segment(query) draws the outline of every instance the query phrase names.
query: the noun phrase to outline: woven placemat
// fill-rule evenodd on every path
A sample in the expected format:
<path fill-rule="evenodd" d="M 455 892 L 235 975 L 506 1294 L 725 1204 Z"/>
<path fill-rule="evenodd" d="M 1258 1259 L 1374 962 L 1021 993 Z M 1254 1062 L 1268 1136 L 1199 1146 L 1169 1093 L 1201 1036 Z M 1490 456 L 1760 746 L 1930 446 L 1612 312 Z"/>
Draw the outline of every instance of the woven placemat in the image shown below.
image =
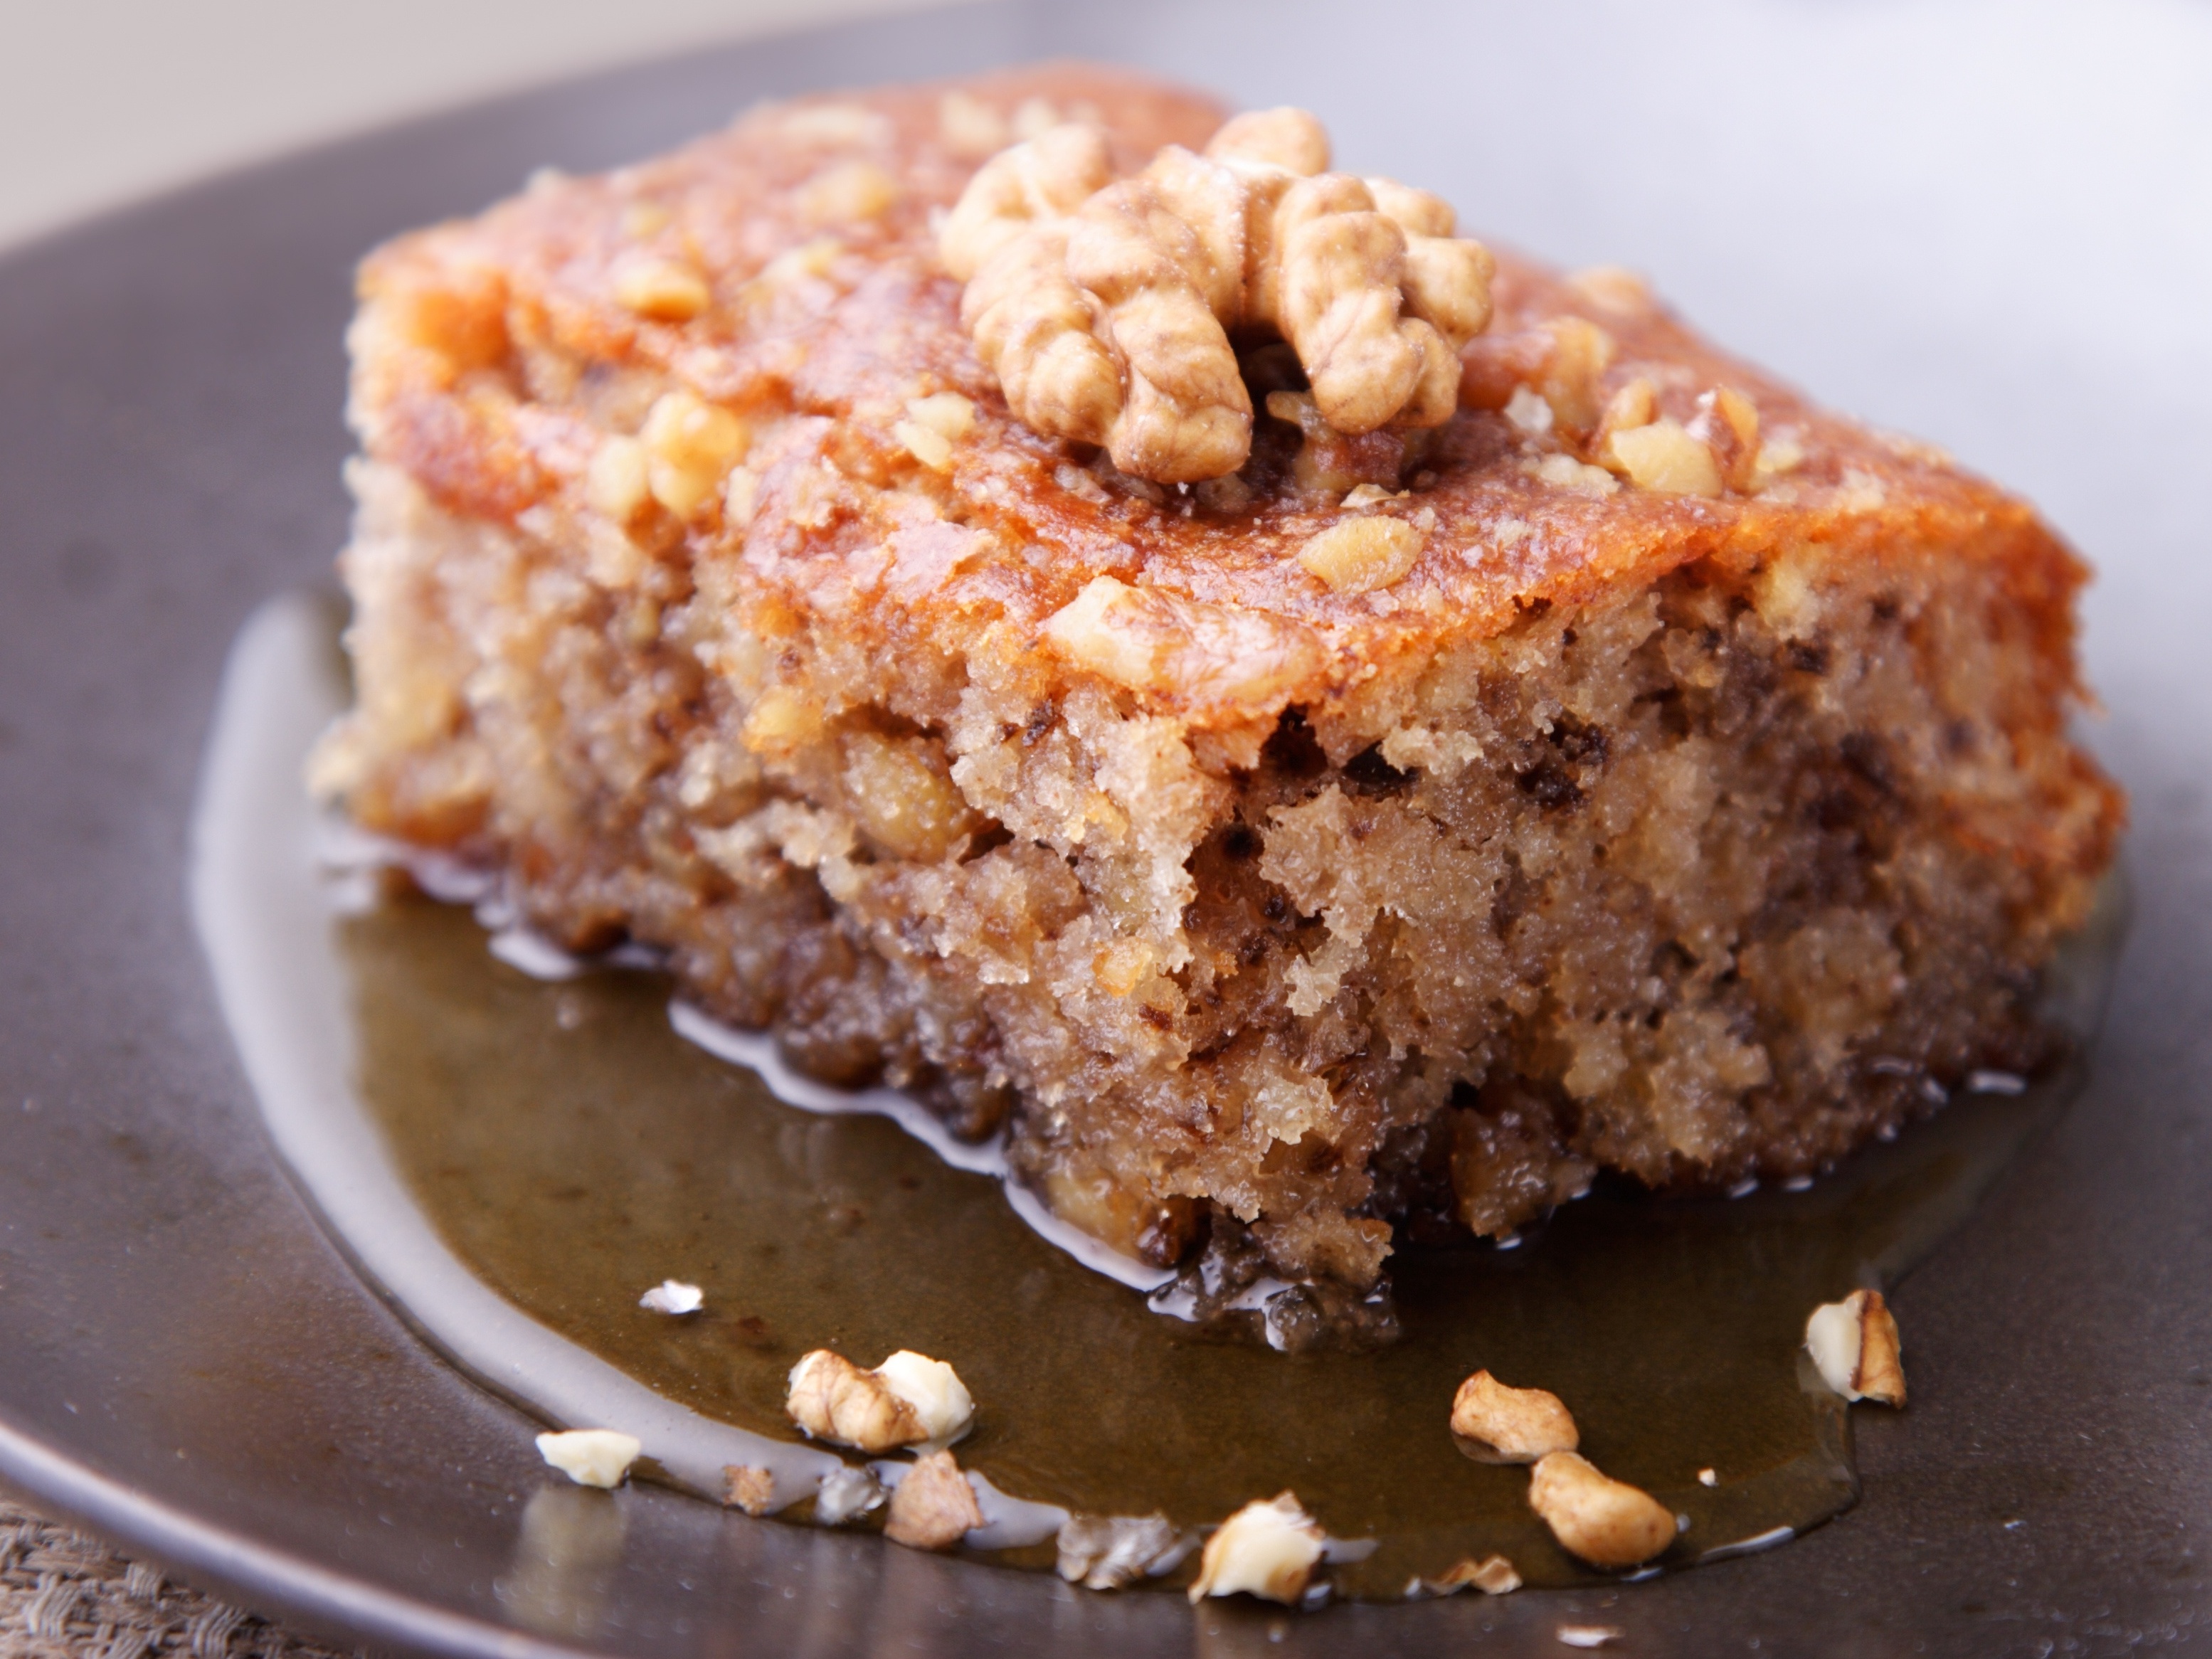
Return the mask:
<path fill-rule="evenodd" d="M 0 1499 L 0 1659 L 145 1659 L 149 1656 L 191 1656 L 193 1659 L 339 1659 L 333 1650 L 296 1636 L 252 1614 L 166 1580 L 161 1570 L 120 1557 L 106 1546 Z"/>

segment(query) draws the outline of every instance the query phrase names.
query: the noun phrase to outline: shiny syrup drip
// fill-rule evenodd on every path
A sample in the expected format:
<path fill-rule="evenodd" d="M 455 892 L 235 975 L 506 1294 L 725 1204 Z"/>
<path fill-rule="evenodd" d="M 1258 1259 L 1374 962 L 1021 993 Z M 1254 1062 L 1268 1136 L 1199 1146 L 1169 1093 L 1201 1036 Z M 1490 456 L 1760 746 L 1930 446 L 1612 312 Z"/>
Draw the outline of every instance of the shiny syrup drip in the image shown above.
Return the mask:
<path fill-rule="evenodd" d="M 829 1346 L 867 1364 L 902 1346 L 952 1361 L 981 1405 L 958 1458 L 1006 1492 L 1092 1515 L 1164 1514 L 1191 1528 L 1215 1523 L 1249 1499 L 1292 1489 L 1335 1539 L 1376 1540 L 1366 1559 L 1329 1570 L 1340 1594 L 1391 1598 L 1464 1558 L 1504 1553 L 1531 1585 L 1589 1582 L 1526 1508 L 1527 1473 L 1462 1456 L 1445 1427 L 1455 1385 L 1476 1367 L 1563 1396 L 1598 1467 L 1645 1488 L 1688 1521 L 1662 1568 L 1779 1541 L 1848 1509 L 1857 1495 L 1846 1407 L 1814 1377 L 1798 1345 L 1808 1310 L 1860 1284 L 1891 1284 L 1950 1230 L 2079 1087 L 2072 1069 L 2016 1095 L 1972 1094 L 1802 1192 L 1685 1201 L 1602 1192 L 1566 1207 L 1510 1251 L 1485 1244 L 1401 1253 L 1392 1263 L 1403 1339 L 1381 1352 L 1280 1353 L 1156 1316 L 1139 1295 L 1084 1267 L 1022 1224 L 990 1178 L 951 1169 L 884 1118 L 813 1115 L 781 1103 L 754 1075 L 685 1044 L 669 1029 L 667 981 L 649 972 L 601 970 L 549 985 L 495 960 L 466 911 L 404 898 L 338 924 L 357 1012 L 361 1093 L 431 1224 L 472 1271 L 528 1314 L 665 1396 L 709 1417 L 778 1438 L 797 1439 L 782 1411 L 787 1371 L 804 1351 Z M 2120 930 L 2115 901 L 2054 972 L 2054 1018 L 2087 1032 Z M 639 1308 L 641 1291 L 671 1276 L 703 1287 L 705 1311 L 679 1320 Z M 1049 1543 L 988 1559 L 1049 1567 Z"/>

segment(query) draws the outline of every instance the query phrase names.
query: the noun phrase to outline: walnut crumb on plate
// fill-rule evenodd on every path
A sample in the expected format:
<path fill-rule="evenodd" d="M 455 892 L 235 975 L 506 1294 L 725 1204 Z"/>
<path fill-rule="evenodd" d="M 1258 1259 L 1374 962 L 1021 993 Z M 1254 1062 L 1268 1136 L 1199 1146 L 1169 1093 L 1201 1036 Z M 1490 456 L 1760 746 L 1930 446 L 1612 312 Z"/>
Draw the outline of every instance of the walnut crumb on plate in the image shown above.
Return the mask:
<path fill-rule="evenodd" d="M 1297 1605 L 1304 1596 L 1326 1547 L 1326 1535 L 1291 1492 L 1285 1491 L 1273 1499 L 1249 1503 L 1223 1523 L 1206 1542 L 1199 1576 L 1188 1592 L 1190 1601 L 1240 1593 L 1286 1604 Z"/>
<path fill-rule="evenodd" d="M 638 1306 L 649 1310 L 672 1316 L 684 1316 L 699 1311 L 703 1304 L 703 1293 L 699 1286 L 671 1279 L 647 1291 L 640 1297 Z"/>
<path fill-rule="evenodd" d="M 544 1432 L 536 1436 L 536 1444 L 544 1462 L 578 1484 L 609 1490 L 620 1485 L 641 1452 L 641 1443 L 633 1436 L 611 1430 L 590 1429 Z"/>
<path fill-rule="evenodd" d="M 1901 1369 L 1901 1347 L 1894 1319 L 1880 1291 L 1860 1290 L 1838 1303 L 1823 1304 L 1808 1319 L 1804 1344 L 1826 1383 L 1848 1401 L 1869 1400 L 1901 1408 L 1905 1402 L 1905 1385 Z"/>

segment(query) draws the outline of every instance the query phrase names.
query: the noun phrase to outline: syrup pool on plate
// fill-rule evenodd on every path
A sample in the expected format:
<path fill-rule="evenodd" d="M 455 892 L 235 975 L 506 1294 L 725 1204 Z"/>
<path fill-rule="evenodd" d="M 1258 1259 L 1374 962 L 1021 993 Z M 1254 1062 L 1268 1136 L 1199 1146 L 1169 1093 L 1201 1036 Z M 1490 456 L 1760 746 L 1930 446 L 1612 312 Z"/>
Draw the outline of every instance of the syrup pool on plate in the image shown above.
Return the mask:
<path fill-rule="evenodd" d="M 343 1245 L 430 1338 L 480 1379 L 562 1426 L 620 1426 L 646 1441 L 649 1474 L 713 1497 L 726 1463 L 770 1466 L 802 1524 L 835 1454 L 803 1442 L 783 1413 L 787 1370 L 804 1352 L 829 1346 L 866 1365 L 904 1347 L 952 1362 L 979 1405 L 957 1457 L 981 1481 L 988 1527 L 968 1540 L 986 1559 L 1049 1568 L 1063 1516 L 1162 1515 L 1193 1531 L 1288 1488 L 1339 1541 L 1328 1573 L 1339 1592 L 1389 1598 L 1468 1558 L 1504 1553 L 1531 1585 L 1589 1581 L 1526 1507 L 1527 1472 L 1463 1456 L 1446 1427 L 1454 1389 L 1475 1368 L 1564 1398 L 1597 1466 L 1653 1493 L 1685 1522 L 1661 1569 L 1771 1546 L 1841 1512 L 1856 1498 L 1847 1407 L 1814 1376 L 1799 1344 L 1808 1311 L 1860 1285 L 1891 1285 L 1950 1231 L 2079 1087 L 2081 1061 L 2026 1088 L 1996 1078 L 1805 1189 L 1683 1201 L 1607 1188 L 1565 1207 L 1515 1247 L 1406 1248 L 1391 1261 L 1399 1337 L 1379 1349 L 1275 1352 L 1253 1334 L 1168 1318 L 1024 1223 L 989 1170 L 955 1168 L 884 1116 L 804 1110 L 672 1028 L 668 981 L 652 971 L 607 965 L 549 981 L 503 960 L 470 910 L 410 896 L 346 907 L 316 864 L 317 820 L 298 783 L 305 749 L 345 696 L 329 613 L 312 602 L 280 601 L 251 622 L 232 656 L 194 827 L 193 907 L 226 1012 L 276 1144 Z M 2123 927 L 2117 894 L 2047 976 L 2051 1015 L 2087 1042 Z M 701 1287 L 701 1310 L 677 1317 L 639 1305 L 641 1293 L 671 1278 Z"/>
<path fill-rule="evenodd" d="M 1813 1376 L 1798 1346 L 1808 1310 L 1863 1282 L 1890 1282 L 1956 1221 L 2069 1091 L 2062 1078 L 2024 1095 L 1974 1093 L 1803 1191 L 1680 1201 L 1607 1191 L 1567 1206 L 1516 1248 L 1408 1249 L 1392 1261 L 1401 1338 L 1379 1350 L 1282 1352 L 1158 1316 L 1139 1294 L 1083 1267 L 1025 1227 L 988 1176 L 951 1168 L 886 1119 L 801 1111 L 670 1030 L 667 981 L 651 973 L 605 969 L 547 984 L 495 960 L 468 911 L 403 897 L 340 924 L 358 1018 L 361 1091 L 410 1188 L 437 1231 L 480 1278 L 533 1317 L 693 1411 L 766 1435 L 797 1438 L 783 1412 L 787 1372 L 803 1352 L 829 1346 L 866 1365 L 902 1347 L 951 1360 L 980 1402 L 976 1427 L 957 1455 L 1000 1491 L 1093 1516 L 1162 1513 L 1191 1528 L 1218 1522 L 1249 1499 L 1291 1488 L 1334 1538 L 1376 1540 L 1371 1554 L 1332 1570 L 1342 1592 L 1389 1595 L 1469 1554 L 1505 1553 L 1531 1584 L 1587 1579 L 1526 1507 L 1527 1471 L 1462 1456 L 1445 1425 L 1456 1383 L 1477 1367 L 1567 1401 L 1594 1462 L 1649 1491 L 1689 1521 L 1666 1565 L 1780 1540 L 1846 1509 L 1856 1496 L 1845 1406 Z M 678 1319 L 639 1306 L 641 1291 L 672 1276 L 702 1289 L 702 1311 Z M 1048 1565 L 1047 1544 L 1016 1553 Z"/>

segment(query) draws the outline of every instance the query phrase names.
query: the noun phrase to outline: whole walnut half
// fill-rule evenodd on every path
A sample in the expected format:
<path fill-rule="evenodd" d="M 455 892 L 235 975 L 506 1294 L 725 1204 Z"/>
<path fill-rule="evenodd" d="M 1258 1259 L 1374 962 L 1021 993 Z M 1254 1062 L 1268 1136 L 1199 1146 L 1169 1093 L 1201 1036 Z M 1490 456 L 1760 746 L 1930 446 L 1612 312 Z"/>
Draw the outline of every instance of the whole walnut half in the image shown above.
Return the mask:
<path fill-rule="evenodd" d="M 1329 142 L 1316 118 L 1299 109 L 1243 114 L 1223 126 L 1201 154 L 1170 145 L 1135 177 L 1112 181 L 1103 136 L 1084 125 L 1059 125 L 994 156 L 975 176 L 942 228 L 939 252 L 949 272 L 964 283 L 962 318 L 1016 416 L 1041 434 L 1103 445 L 1121 472 L 1163 483 L 1194 483 L 1235 472 L 1249 455 L 1254 409 L 1230 337 L 1272 331 L 1294 349 L 1322 418 L 1345 434 L 1443 424 L 1457 407 L 1461 348 L 1488 324 L 1492 260 L 1480 243 L 1455 236 L 1454 211 L 1437 197 L 1392 182 L 1328 172 Z"/>

